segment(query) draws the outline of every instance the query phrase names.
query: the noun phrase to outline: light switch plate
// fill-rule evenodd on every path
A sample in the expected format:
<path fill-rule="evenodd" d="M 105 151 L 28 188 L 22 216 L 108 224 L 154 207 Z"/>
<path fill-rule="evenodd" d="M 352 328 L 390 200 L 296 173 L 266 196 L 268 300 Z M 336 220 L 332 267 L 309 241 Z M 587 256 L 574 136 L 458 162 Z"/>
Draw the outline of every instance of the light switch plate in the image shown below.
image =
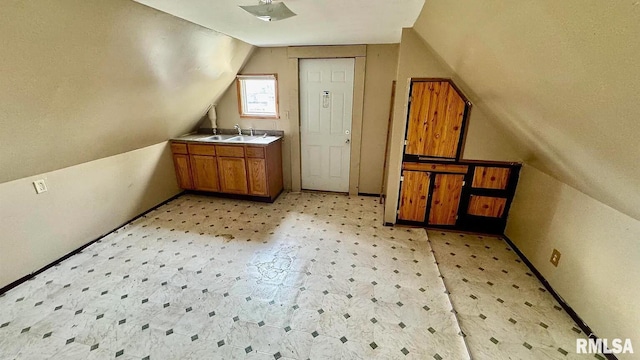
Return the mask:
<path fill-rule="evenodd" d="M 39 194 L 48 191 L 46 184 L 44 179 L 40 179 L 35 181 L 34 180 L 33 184 L 35 188 L 37 194 Z"/>

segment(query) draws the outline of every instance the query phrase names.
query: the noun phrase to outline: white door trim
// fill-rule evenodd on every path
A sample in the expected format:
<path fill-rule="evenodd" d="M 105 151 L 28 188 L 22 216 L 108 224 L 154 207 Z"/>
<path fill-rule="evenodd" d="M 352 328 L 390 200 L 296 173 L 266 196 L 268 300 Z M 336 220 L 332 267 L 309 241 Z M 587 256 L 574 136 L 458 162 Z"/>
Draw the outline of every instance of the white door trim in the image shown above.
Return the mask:
<path fill-rule="evenodd" d="M 300 131 L 299 98 L 299 59 L 318 58 L 355 58 L 355 64 L 351 144 L 351 149 L 349 179 L 349 195 L 358 195 L 360 166 L 364 96 L 364 88 L 366 57 L 366 45 L 356 45 L 354 46 L 326 46 L 288 47 L 288 56 L 289 60 L 288 73 L 291 82 L 289 85 L 292 90 L 289 95 L 291 107 L 290 117 L 291 123 L 291 160 L 292 192 L 301 191 L 301 154 Z"/>

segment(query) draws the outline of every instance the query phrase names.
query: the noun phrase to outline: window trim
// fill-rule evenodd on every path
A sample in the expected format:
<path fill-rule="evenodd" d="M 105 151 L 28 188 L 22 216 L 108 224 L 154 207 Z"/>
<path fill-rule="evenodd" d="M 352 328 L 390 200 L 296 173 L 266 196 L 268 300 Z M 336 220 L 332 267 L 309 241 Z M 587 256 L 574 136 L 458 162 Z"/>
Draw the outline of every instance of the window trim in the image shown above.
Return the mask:
<path fill-rule="evenodd" d="M 279 108 L 279 94 L 277 74 L 244 74 L 242 75 L 237 75 L 236 78 L 237 100 L 238 104 L 238 111 L 241 118 L 264 119 L 280 119 Z M 275 115 L 261 115 L 249 113 L 245 112 L 243 105 L 244 103 L 242 95 L 242 80 L 249 80 L 251 79 L 270 80 L 274 80 L 275 90 Z"/>

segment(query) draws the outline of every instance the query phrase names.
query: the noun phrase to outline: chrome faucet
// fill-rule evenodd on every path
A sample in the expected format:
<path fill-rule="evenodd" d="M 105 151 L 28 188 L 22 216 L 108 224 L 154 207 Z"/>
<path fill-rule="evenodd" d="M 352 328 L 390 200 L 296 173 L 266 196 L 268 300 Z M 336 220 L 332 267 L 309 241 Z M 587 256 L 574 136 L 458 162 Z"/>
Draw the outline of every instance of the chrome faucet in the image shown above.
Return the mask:
<path fill-rule="evenodd" d="M 251 128 L 249 128 L 250 132 L 250 136 L 254 136 L 254 130 L 251 126 Z"/>
<path fill-rule="evenodd" d="M 242 131 L 239 124 L 235 124 L 237 125 L 234 125 L 234 129 L 238 131 L 238 135 L 242 135 Z"/>

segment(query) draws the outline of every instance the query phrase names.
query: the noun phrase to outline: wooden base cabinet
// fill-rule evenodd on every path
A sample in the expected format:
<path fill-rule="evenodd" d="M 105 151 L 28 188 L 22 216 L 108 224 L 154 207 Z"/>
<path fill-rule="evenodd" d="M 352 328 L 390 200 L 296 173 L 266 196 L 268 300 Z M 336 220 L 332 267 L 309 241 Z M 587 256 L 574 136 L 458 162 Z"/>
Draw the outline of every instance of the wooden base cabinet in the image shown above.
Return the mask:
<path fill-rule="evenodd" d="M 431 174 L 427 172 L 413 171 L 403 171 L 402 182 L 398 219 L 408 221 L 424 222 L 427 208 L 427 203 L 429 195 L 430 182 Z"/>
<path fill-rule="evenodd" d="M 263 159 L 257 159 L 251 158 L 247 160 L 246 168 L 247 166 L 247 175 L 249 190 L 249 194 L 254 195 L 262 196 L 267 195 L 269 191 L 268 186 L 266 168 L 266 161 Z"/>
<path fill-rule="evenodd" d="M 218 160 L 218 164 L 220 171 L 220 184 L 221 192 L 225 193 L 240 194 L 248 194 L 245 158 L 219 157 Z"/>
<path fill-rule="evenodd" d="M 203 191 L 219 191 L 220 189 L 218 174 L 218 167 L 216 157 L 212 156 L 196 155 L 190 155 L 189 159 L 191 164 L 193 181 L 193 189 Z"/>
<path fill-rule="evenodd" d="M 484 162 L 477 161 L 463 161 L 454 163 L 448 162 L 404 162 L 403 166 L 397 223 L 448 229 L 501 234 L 504 230 L 508 212 L 515 190 L 521 165 L 514 163 Z"/>
<path fill-rule="evenodd" d="M 432 194 L 431 207 L 429 213 L 428 225 L 455 225 L 458 218 L 458 210 L 464 182 L 464 175 L 450 174 L 435 174 L 435 179 Z"/>
<path fill-rule="evenodd" d="M 182 189 L 239 195 L 246 195 L 253 198 L 257 197 L 272 201 L 283 191 L 282 164 L 282 141 L 279 140 L 267 145 L 232 145 L 193 143 L 174 141 L 171 145 L 178 184 Z"/>

